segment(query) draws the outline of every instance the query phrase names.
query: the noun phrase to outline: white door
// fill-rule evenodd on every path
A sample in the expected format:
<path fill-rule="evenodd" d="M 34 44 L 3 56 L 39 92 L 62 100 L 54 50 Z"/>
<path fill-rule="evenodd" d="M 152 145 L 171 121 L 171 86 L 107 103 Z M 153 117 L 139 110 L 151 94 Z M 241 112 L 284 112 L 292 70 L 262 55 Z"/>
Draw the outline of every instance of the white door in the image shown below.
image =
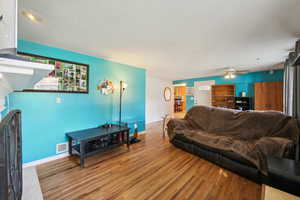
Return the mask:
<path fill-rule="evenodd" d="M 194 82 L 194 105 L 202 105 L 211 106 L 211 86 L 216 84 L 214 80 L 210 80 L 208 81 L 200 81 Z"/>

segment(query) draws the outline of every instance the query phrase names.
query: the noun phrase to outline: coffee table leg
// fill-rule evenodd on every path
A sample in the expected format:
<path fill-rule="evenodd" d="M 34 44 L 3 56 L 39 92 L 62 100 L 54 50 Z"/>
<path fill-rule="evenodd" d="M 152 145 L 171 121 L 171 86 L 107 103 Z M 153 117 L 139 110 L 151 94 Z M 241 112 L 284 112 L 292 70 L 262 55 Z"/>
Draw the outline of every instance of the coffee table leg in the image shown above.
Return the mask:
<path fill-rule="evenodd" d="M 72 138 L 70 137 L 69 136 L 68 141 L 69 154 L 71 157 L 72 153 Z"/>
<path fill-rule="evenodd" d="M 82 141 L 80 144 L 80 167 L 83 168 L 84 168 L 84 164 L 86 163 L 84 163 L 85 155 L 85 145 L 86 143 Z"/>
<path fill-rule="evenodd" d="M 129 135 L 130 137 L 129 131 L 127 131 L 127 147 L 129 150 L 130 146 L 130 140 Z"/>
<path fill-rule="evenodd" d="M 122 144 L 124 144 L 125 139 L 124 132 L 121 133 L 122 140 Z"/>

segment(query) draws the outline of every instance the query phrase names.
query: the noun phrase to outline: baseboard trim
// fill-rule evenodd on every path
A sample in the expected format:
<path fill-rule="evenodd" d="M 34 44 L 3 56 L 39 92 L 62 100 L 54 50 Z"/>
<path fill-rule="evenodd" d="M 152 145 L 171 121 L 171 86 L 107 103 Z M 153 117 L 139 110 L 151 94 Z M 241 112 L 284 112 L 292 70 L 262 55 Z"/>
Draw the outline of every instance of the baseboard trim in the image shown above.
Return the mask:
<path fill-rule="evenodd" d="M 52 161 L 59 159 L 64 158 L 69 156 L 69 153 L 64 153 L 57 155 L 53 156 L 38 160 L 23 164 L 23 168 L 35 166 L 46 163 Z"/>
<path fill-rule="evenodd" d="M 35 166 L 46 163 L 52 161 L 59 159 L 64 158 L 69 156 L 69 153 L 65 152 L 67 153 L 63 153 L 58 155 L 53 156 L 38 160 L 23 164 L 23 168 Z M 139 134 L 137 135 L 142 135 L 146 134 L 146 131 L 142 131 L 137 133 Z"/>
<path fill-rule="evenodd" d="M 146 131 L 149 127 L 150 128 L 154 126 L 156 126 L 163 123 L 163 120 L 159 120 L 161 121 L 157 121 L 146 124 Z"/>
<path fill-rule="evenodd" d="M 142 131 L 137 133 L 139 134 L 137 135 L 143 135 L 147 133 L 147 131 Z"/>
<path fill-rule="evenodd" d="M 146 123 L 146 127 L 148 125 L 159 123 L 163 121 L 164 120 L 156 120 L 158 121 L 154 121 Z"/>

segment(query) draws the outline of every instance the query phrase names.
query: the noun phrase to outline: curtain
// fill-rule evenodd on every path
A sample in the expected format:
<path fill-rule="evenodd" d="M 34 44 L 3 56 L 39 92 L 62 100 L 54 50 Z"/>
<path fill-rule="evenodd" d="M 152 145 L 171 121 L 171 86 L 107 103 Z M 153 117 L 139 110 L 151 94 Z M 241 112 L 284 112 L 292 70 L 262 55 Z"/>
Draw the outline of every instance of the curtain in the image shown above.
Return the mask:
<path fill-rule="evenodd" d="M 295 67 L 294 68 L 295 72 L 294 73 L 295 78 L 294 83 L 294 93 L 293 108 L 294 106 L 293 112 L 293 116 L 298 120 L 298 124 L 300 128 L 300 67 L 299 65 Z M 298 143 L 296 154 L 296 160 L 298 160 L 299 162 L 300 156 L 300 138 L 299 136 Z"/>
<path fill-rule="evenodd" d="M 298 124 L 300 128 L 300 67 L 299 65 L 295 66 L 293 66 L 287 61 L 286 61 L 284 69 L 284 110 L 285 114 L 292 116 L 298 120 Z M 299 144 L 298 143 L 296 159 L 299 160 L 300 154 Z"/>
<path fill-rule="evenodd" d="M 287 63 L 285 64 L 284 73 L 284 110 L 285 114 L 292 116 L 298 119 L 300 119 L 300 66 L 292 66 Z"/>
<path fill-rule="evenodd" d="M 294 95 L 293 91 L 294 87 L 294 76 L 293 78 L 295 68 L 289 65 L 288 61 L 285 62 L 284 71 L 284 109 L 283 109 L 285 114 L 292 116 L 293 114 L 293 103 Z"/>

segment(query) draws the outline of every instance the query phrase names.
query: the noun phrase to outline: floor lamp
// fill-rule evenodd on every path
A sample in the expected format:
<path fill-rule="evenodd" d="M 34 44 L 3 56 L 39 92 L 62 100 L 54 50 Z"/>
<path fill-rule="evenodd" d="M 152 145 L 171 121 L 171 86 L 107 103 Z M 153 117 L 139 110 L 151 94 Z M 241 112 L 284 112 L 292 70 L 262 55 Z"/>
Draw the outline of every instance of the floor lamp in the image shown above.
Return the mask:
<path fill-rule="evenodd" d="M 121 125 L 122 121 L 122 99 L 124 92 L 127 87 L 127 85 L 124 81 L 120 81 L 120 94 L 119 109 L 119 125 Z"/>
<path fill-rule="evenodd" d="M 121 127 L 122 119 L 122 98 L 126 88 L 127 88 L 127 84 L 123 81 L 120 81 L 120 96 L 119 113 L 119 124 Z M 130 137 L 130 143 L 135 143 L 140 142 L 140 139 L 138 139 L 138 134 L 137 123 L 135 123 L 134 130 L 134 136 L 132 137 Z"/>

